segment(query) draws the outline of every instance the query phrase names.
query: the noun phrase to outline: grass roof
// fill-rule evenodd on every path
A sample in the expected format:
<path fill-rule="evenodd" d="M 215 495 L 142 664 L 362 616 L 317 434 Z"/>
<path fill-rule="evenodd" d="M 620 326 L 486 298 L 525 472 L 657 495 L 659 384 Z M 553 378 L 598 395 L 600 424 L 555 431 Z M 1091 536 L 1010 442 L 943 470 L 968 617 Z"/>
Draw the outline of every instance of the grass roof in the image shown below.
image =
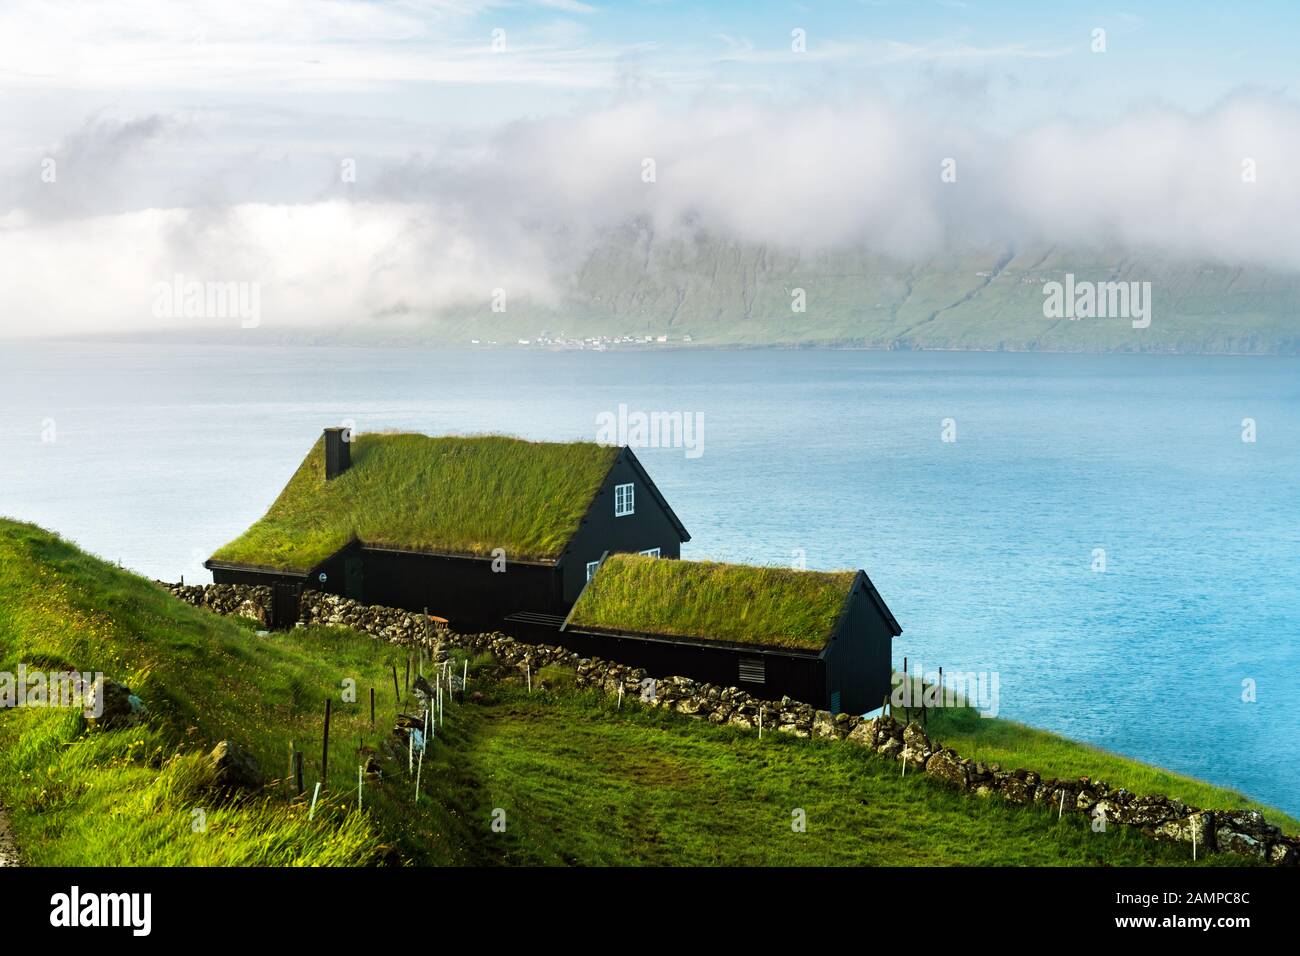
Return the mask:
<path fill-rule="evenodd" d="M 620 449 L 591 443 L 541 443 L 503 436 L 433 437 L 416 434 L 364 434 L 353 438 L 350 468 L 330 482 L 324 479 L 324 439 L 319 439 L 265 516 L 240 536 L 214 553 L 213 560 L 299 571 L 308 570 L 356 538 L 367 545 L 488 557 L 495 548 L 504 548 L 508 560 L 551 560 L 557 558 L 585 515 Z"/>
<path fill-rule="evenodd" d="M 718 641 L 772 645 L 790 649 L 819 650 L 829 641 L 857 572 L 820 572 L 732 564 L 664 559 L 628 554 L 618 554 L 607 557 L 584 591 L 569 617 L 571 626 L 626 631 Z"/>

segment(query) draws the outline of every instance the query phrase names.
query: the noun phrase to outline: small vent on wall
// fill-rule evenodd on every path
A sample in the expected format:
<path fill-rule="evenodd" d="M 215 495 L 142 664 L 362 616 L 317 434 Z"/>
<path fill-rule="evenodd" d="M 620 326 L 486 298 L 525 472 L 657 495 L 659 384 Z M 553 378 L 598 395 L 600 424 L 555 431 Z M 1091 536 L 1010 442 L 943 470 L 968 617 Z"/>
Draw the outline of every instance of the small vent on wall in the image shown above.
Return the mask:
<path fill-rule="evenodd" d="M 841 712 L 841 696 L 840 691 L 836 690 L 830 696 L 830 712 L 833 714 L 837 714 Z"/>
<path fill-rule="evenodd" d="M 765 683 L 765 660 L 761 658 L 740 658 L 739 663 L 739 680 L 743 682 L 756 683 Z"/>

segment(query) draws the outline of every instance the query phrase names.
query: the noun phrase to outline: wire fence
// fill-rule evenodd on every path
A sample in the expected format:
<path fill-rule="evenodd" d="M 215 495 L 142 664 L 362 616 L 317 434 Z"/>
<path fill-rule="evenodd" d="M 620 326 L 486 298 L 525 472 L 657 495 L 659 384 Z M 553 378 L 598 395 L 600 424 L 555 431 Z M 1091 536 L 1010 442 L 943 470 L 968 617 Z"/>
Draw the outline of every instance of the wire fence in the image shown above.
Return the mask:
<path fill-rule="evenodd" d="M 418 660 L 414 662 L 408 654 L 404 682 L 399 682 L 396 664 L 389 666 L 394 684 L 392 729 L 407 739 L 407 773 L 413 785 L 411 802 L 418 803 L 423 790 L 423 766 L 426 754 L 437 742 L 450 712 L 449 706 L 459 695 L 462 702 L 468 683 L 468 658 L 431 661 L 433 683 L 424 674 L 424 647 Z M 381 749 L 368 746 L 363 738 L 356 753 L 364 758 L 357 766 L 356 784 L 342 790 L 331 788 L 328 781 L 339 776 L 331 770 L 331 721 L 334 715 L 331 699 L 327 699 L 320 743 L 321 760 L 316 782 L 309 788 L 304 781 L 304 751 L 291 741 L 289 775 L 271 783 L 280 790 L 287 788 L 298 798 L 306 800 L 310 789 L 309 820 L 323 813 L 366 809 L 366 789 L 384 782 L 383 770 L 368 769 L 374 756 L 383 754 Z M 377 731 L 376 688 L 370 687 L 369 692 L 370 730 Z M 420 711 L 410 714 L 409 701 L 420 700 Z M 411 682 L 412 663 L 416 665 L 416 680 Z"/>

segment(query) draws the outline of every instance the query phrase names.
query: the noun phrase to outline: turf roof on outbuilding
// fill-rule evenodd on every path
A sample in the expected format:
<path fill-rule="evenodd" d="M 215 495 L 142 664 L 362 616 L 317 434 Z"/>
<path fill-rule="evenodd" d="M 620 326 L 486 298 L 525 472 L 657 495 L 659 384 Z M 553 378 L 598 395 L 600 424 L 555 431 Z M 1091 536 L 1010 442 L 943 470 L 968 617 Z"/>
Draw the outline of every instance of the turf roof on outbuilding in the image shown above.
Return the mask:
<path fill-rule="evenodd" d="M 265 516 L 213 555 L 215 561 L 293 571 L 308 571 L 350 543 L 430 553 L 489 557 L 495 548 L 503 548 L 509 560 L 552 561 L 558 558 L 580 524 L 621 449 L 589 442 L 543 443 L 504 436 L 436 437 L 404 433 L 356 435 L 351 444 L 351 467 L 335 478 L 326 482 L 324 439 L 318 440 Z"/>
<path fill-rule="evenodd" d="M 820 651 L 832 637 L 860 572 L 821 572 L 735 564 L 658 559 L 632 554 L 608 555 L 594 575 L 572 610 L 566 626 L 581 629 L 686 638 L 713 642 L 766 645 L 795 650 Z"/>

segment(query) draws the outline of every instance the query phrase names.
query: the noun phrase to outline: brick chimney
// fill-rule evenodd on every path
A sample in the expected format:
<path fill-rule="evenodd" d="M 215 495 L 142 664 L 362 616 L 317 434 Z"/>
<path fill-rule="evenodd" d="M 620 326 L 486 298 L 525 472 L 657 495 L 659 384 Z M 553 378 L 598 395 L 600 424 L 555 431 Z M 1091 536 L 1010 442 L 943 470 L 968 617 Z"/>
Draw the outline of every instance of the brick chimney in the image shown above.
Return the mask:
<path fill-rule="evenodd" d="M 351 430 L 343 427 L 324 428 L 325 450 L 325 477 L 327 481 L 333 479 L 348 469 L 351 463 L 350 454 Z"/>

